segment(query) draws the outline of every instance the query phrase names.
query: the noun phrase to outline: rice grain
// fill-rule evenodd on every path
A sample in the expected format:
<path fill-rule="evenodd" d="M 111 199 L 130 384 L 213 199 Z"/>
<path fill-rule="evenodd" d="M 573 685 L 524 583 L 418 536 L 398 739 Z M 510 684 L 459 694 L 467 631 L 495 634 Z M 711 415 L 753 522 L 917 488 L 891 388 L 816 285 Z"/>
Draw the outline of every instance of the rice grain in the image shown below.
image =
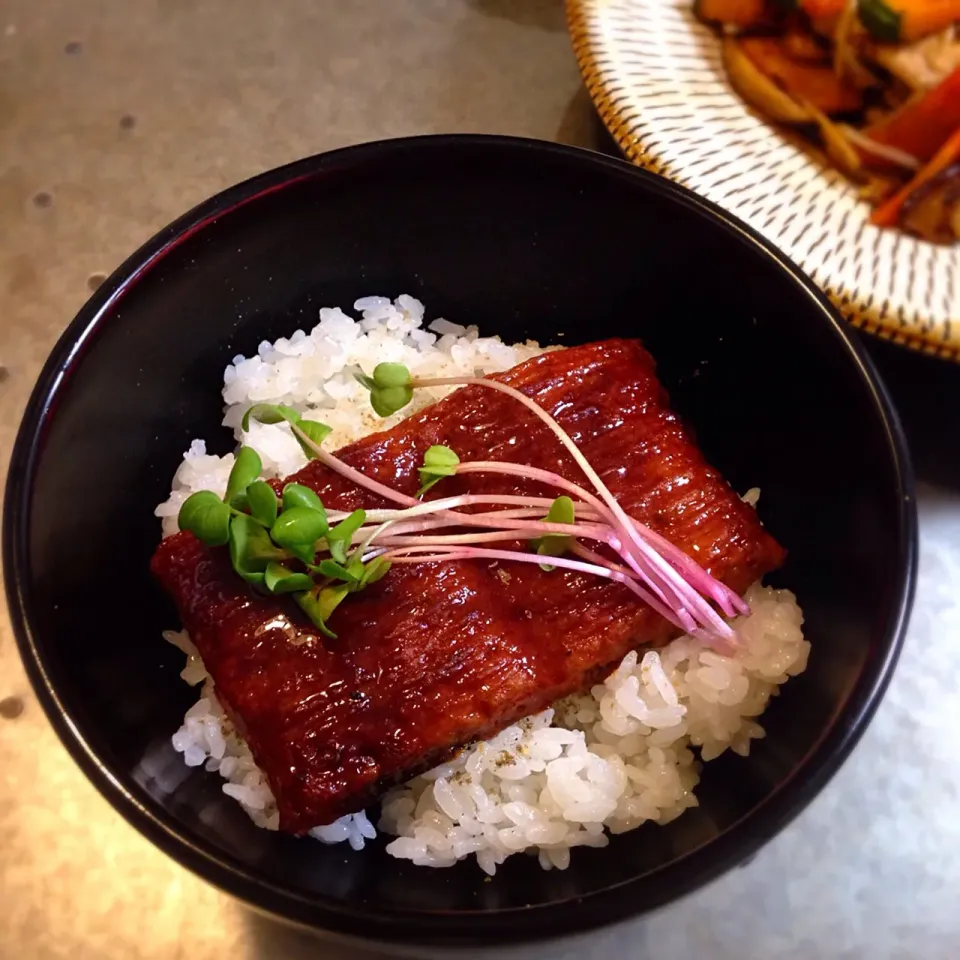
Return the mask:
<path fill-rule="evenodd" d="M 630 652 L 606 680 L 584 695 L 569 697 L 540 714 L 518 721 L 487 742 L 469 745 L 454 760 L 388 792 L 380 805 L 379 830 L 395 837 L 385 848 L 393 856 L 426 866 L 445 867 L 471 856 L 488 875 L 515 852 L 535 852 L 543 869 L 567 869 L 574 846 L 605 846 L 609 837 L 652 821 L 665 824 L 695 805 L 701 765 L 729 749 L 747 757 L 751 741 L 765 735 L 755 721 L 782 683 L 805 669 L 810 646 L 802 634 L 803 615 L 791 592 L 756 585 L 746 594 L 752 613 L 733 621 L 742 642 L 731 655 L 721 655 L 684 636 L 658 651 Z M 359 321 L 338 309 L 323 309 L 315 329 L 260 345 L 255 357 L 236 357 L 224 372 L 225 425 L 241 440 L 240 417 L 252 402 L 285 403 L 332 426 L 331 449 L 400 421 L 401 413 L 380 421 L 353 375 L 386 360 L 404 363 L 419 376 L 483 375 L 505 370 L 543 351 L 535 342 L 511 345 L 441 318 L 423 328 L 424 307 L 404 294 L 392 302 L 384 296 L 365 297 L 354 304 Z M 171 741 L 187 765 L 220 773 L 225 793 L 238 801 L 258 826 L 277 830 L 279 818 L 269 784 L 224 714 L 199 655 L 185 632 L 168 631 L 164 636 L 188 656 L 182 679 L 203 689 Z M 208 456 L 203 440 L 194 440 L 175 475 L 170 497 L 156 509 L 165 536 L 175 532 L 180 504 L 196 489 L 224 491 L 234 456 Z M 266 477 L 285 476 L 305 465 L 305 456 L 285 425 L 254 424 L 242 439 L 260 452 Z M 377 832 L 362 810 L 309 833 L 316 839 L 361 849 Z M 418 391 L 408 414 L 446 395 L 450 388 Z M 758 490 L 744 498 L 756 506 Z"/>

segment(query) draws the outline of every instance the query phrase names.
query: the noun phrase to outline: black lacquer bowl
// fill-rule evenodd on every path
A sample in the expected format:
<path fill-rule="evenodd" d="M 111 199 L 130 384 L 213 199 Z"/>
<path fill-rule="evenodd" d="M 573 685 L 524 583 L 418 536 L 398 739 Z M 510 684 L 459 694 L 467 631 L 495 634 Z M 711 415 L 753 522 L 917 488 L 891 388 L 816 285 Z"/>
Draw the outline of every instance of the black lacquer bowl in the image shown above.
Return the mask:
<path fill-rule="evenodd" d="M 241 184 L 206 202 L 161 232 L 100 287 L 55 348 L 30 402 L 13 455 L 4 516 L 4 564 L 11 613 L 22 654 L 41 700 L 66 746 L 100 790 L 138 829 L 185 866 L 264 911 L 323 930 L 390 943 L 486 944 L 562 935 L 651 909 L 691 890 L 749 856 L 805 806 L 840 765 L 869 722 L 894 667 L 911 602 L 916 560 L 916 522 L 908 454 L 895 416 L 867 358 L 813 284 L 749 230 L 711 205 L 660 178 L 599 155 L 536 142 L 460 135 L 376 143 L 311 158 Z M 727 756 L 708 766 L 699 789 L 701 805 L 665 828 L 650 826 L 614 839 L 606 850 L 577 849 L 567 872 L 542 872 L 531 857 L 513 857 L 489 883 L 472 861 L 440 871 L 388 858 L 379 842 L 361 852 L 259 831 L 221 790 L 219 778 L 183 768 L 168 741 L 196 694 L 178 679 L 183 657 L 159 637 L 178 618 L 149 576 L 148 561 L 160 532 L 152 507 L 165 498 L 181 454 L 194 436 L 231 442 L 220 426 L 222 369 L 236 353 L 316 322 L 319 306 L 351 304 L 358 295 L 403 293 L 422 298 L 430 311 L 514 340 L 572 343 L 626 334 L 645 340 L 678 409 L 693 423 L 705 452 L 739 490 L 760 486 L 764 521 L 791 554 L 775 580 L 798 593 L 813 649 L 808 672 L 788 684 L 763 718 L 769 734 L 745 760 Z"/>

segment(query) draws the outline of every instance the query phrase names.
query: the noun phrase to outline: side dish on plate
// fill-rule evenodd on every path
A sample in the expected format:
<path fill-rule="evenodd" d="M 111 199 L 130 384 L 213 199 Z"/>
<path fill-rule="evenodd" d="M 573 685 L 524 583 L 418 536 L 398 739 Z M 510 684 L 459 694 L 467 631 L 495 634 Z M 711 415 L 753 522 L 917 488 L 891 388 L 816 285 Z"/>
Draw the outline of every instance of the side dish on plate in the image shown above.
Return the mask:
<path fill-rule="evenodd" d="M 178 605 L 184 631 L 166 635 L 189 655 L 183 678 L 204 690 L 172 741 L 187 763 L 220 773 L 226 791 L 263 827 L 361 847 L 377 833 L 365 811 L 380 802 L 379 830 L 393 836 L 389 853 L 440 868 L 472 855 L 489 874 L 513 852 L 535 852 L 544 868 L 566 868 L 575 845 L 604 846 L 607 835 L 673 819 L 694 804 L 700 765 L 730 748 L 743 756 L 762 731 L 756 720 L 779 685 L 807 665 L 801 613 L 792 593 L 760 585 L 786 555 L 756 514 L 757 490 L 742 499 L 705 460 L 656 377 L 654 360 L 637 340 L 617 339 L 559 349 L 506 343 L 441 319 L 423 328 L 423 304 L 405 297 L 361 299 L 357 322 L 340 310 L 321 310 L 319 326 L 236 358 L 224 375 L 225 420 L 241 444 L 236 454 L 214 457 L 196 440 L 176 474 L 170 499 L 156 509 L 166 533 L 152 560 L 153 572 Z"/>
<path fill-rule="evenodd" d="M 861 196 L 875 207 L 870 220 L 879 227 L 894 227 L 931 242 L 950 245 L 960 239 L 960 2 L 956 0 L 698 0 L 693 7 L 699 19 L 723 31 L 724 64 L 731 82 L 741 96 L 771 121 L 794 127 L 823 150 L 831 163 L 861 186 Z"/>

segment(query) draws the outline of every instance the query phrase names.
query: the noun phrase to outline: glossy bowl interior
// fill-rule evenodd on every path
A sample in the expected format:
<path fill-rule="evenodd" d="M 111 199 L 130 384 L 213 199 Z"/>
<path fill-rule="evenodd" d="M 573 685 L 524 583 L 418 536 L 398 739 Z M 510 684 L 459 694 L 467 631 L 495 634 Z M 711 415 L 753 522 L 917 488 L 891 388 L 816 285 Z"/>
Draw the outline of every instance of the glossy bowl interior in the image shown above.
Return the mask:
<path fill-rule="evenodd" d="M 751 853 L 813 797 L 861 734 L 893 668 L 912 594 L 916 534 L 909 468 L 900 429 L 866 358 L 810 283 L 743 227 L 677 187 L 612 159 L 546 144 L 482 137 L 445 137 L 372 144 L 306 160 L 229 190 L 174 223 L 123 265 L 86 306 L 55 349 L 29 405 L 11 467 L 4 525 L 5 570 L 12 614 L 25 662 L 54 725 L 90 778 L 130 821 L 182 863 L 262 909 L 328 931 L 381 940 L 477 944 L 558 935 L 650 909 L 694 888 Z M 701 805 L 665 828 L 650 826 L 614 839 L 606 850 L 575 850 L 570 870 L 542 872 L 533 857 L 513 857 L 489 883 L 471 861 L 438 872 L 390 859 L 378 843 L 360 853 L 258 830 L 221 790 L 218 777 L 184 769 L 169 740 L 196 694 L 179 680 L 183 656 L 159 638 L 178 618 L 149 576 L 147 563 L 160 531 L 153 514 L 190 439 L 204 437 L 214 452 L 227 452 L 232 440 L 220 426 L 222 369 L 237 352 L 253 353 L 259 342 L 315 325 L 319 306 L 350 304 L 359 295 L 406 293 L 423 299 L 429 311 L 503 336 L 568 344 L 621 335 L 643 337 L 679 410 L 692 422 L 709 457 L 739 490 L 760 486 L 762 517 L 791 553 L 776 581 L 799 594 L 813 651 L 808 672 L 788 684 L 762 720 L 769 732 L 746 760 L 729 755 L 708 766 L 699 789 Z"/>

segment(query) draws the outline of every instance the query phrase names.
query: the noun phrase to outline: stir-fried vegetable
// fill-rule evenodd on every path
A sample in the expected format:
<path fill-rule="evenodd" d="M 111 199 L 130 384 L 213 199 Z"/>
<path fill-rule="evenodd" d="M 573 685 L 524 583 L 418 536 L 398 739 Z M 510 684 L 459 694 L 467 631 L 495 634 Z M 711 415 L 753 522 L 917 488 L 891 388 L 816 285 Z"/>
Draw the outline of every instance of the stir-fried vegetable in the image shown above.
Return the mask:
<path fill-rule="evenodd" d="M 819 65 L 801 61 L 791 56 L 782 38 L 758 36 L 744 38 L 738 41 L 742 50 L 762 74 L 793 98 L 811 103 L 824 114 L 832 115 L 856 112 L 864 105 L 861 92 L 841 77 L 828 65 Z"/>
<path fill-rule="evenodd" d="M 733 86 L 742 97 L 761 112 L 775 121 L 791 124 L 810 123 L 813 118 L 810 111 L 778 86 L 772 79 L 765 75 L 746 53 L 738 40 L 732 37 L 724 39 L 723 47 L 724 63 Z"/>
<path fill-rule="evenodd" d="M 916 93 L 922 93 L 936 87 L 960 66 L 960 29 L 954 26 L 914 43 L 905 45 L 875 44 L 871 46 L 871 53 L 877 64 L 890 74 L 892 86 L 900 84 L 907 90 Z"/>
<path fill-rule="evenodd" d="M 858 180 L 862 179 L 863 167 L 858 153 L 848 136 L 846 127 L 836 124 L 828 117 L 811 105 L 808 105 L 819 128 L 820 137 L 828 157 L 838 168 L 853 179 Z"/>
<path fill-rule="evenodd" d="M 900 224 L 906 231 L 934 242 L 950 243 L 960 239 L 960 162 L 948 168 L 920 187 L 913 191 L 905 201 L 900 214 Z"/>
<path fill-rule="evenodd" d="M 826 19 L 840 15 L 848 4 L 849 0 L 777 0 L 781 5 L 796 10 L 801 10 L 814 20 Z"/>
<path fill-rule="evenodd" d="M 868 166 L 872 169 L 891 168 L 896 171 L 920 169 L 921 163 L 915 156 L 895 147 L 875 141 L 861 131 L 849 126 L 841 126 L 843 135 L 857 154 L 857 163 L 859 167 Z"/>
<path fill-rule="evenodd" d="M 829 50 L 821 38 L 796 24 L 787 29 L 783 37 L 783 50 L 787 57 L 800 63 L 825 64 L 830 64 L 830 54 Z"/>
<path fill-rule="evenodd" d="M 861 198 L 879 207 L 873 223 L 900 227 L 934 242 L 953 242 L 960 203 L 954 184 L 952 155 L 947 150 L 945 165 L 939 153 L 960 125 L 960 0 L 773 0 L 766 4 L 700 0 L 697 13 L 723 30 L 723 59 L 732 85 L 747 102 L 773 121 L 794 126 L 818 145 L 837 168 L 860 185 Z"/>
<path fill-rule="evenodd" d="M 929 161 L 960 124 L 960 67 L 935 88 L 914 98 L 888 117 L 864 129 L 863 134 L 877 144 L 892 147 L 922 161 Z M 865 155 L 863 159 L 868 166 L 879 166 L 877 159 Z"/>
<path fill-rule="evenodd" d="M 958 128 L 925 167 L 919 171 L 911 181 L 886 202 L 875 210 L 871 219 L 874 224 L 881 226 L 892 226 L 900 221 L 901 213 L 925 186 L 938 178 L 960 162 L 960 128 Z"/>
<path fill-rule="evenodd" d="M 960 0 L 859 0 L 859 14 L 864 25 L 874 38 L 881 42 L 892 43 L 910 42 L 938 32 L 960 20 Z"/>
<path fill-rule="evenodd" d="M 695 0 L 694 11 L 697 17 L 706 23 L 726 25 L 741 28 L 758 26 L 770 21 L 770 4 L 765 0 Z"/>

